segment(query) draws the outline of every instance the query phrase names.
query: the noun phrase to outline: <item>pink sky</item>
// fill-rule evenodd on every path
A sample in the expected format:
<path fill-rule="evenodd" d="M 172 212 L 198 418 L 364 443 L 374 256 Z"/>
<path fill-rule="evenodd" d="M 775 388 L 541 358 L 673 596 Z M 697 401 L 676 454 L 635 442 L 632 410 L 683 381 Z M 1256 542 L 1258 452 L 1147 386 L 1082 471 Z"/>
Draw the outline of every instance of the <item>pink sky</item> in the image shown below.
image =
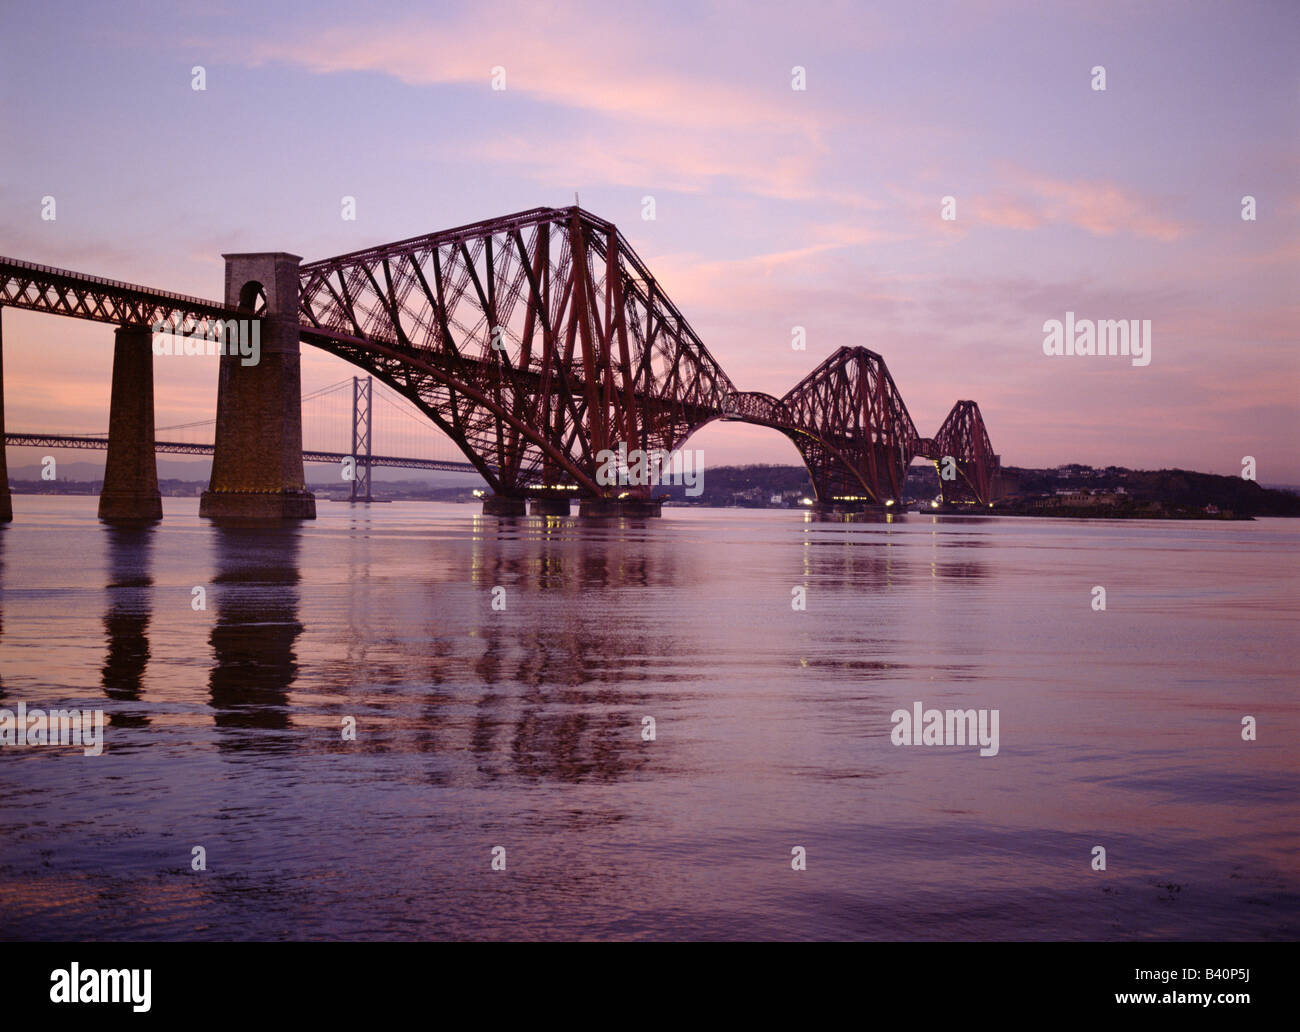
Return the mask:
<path fill-rule="evenodd" d="M 1300 360 L 1296 338 L 1300 273 L 1300 163 L 1297 145 L 1299 21 L 1287 4 L 975 4 L 681 5 L 634 11 L 609 5 L 484 3 L 375 9 L 234 4 L 13 13 L 1 41 L 0 253 L 210 297 L 222 293 L 222 251 L 285 250 L 313 259 L 538 205 L 581 204 L 618 225 L 739 387 L 781 394 L 836 347 L 861 344 L 883 354 L 921 433 L 933 433 L 956 399 L 975 398 L 1005 464 L 1040 466 L 1072 461 L 1236 473 L 1251 454 L 1265 483 L 1300 483 Z M 105 326 L 6 310 L 4 368 L 7 429 L 86 432 L 106 429 L 113 332 Z M 1153 362 L 1142 369 L 1122 359 L 1044 356 L 1042 324 L 1069 311 L 1081 318 L 1152 320 Z M 157 424 L 201 419 L 215 408 L 215 371 L 185 362 L 156 367 Z M 711 462 L 797 462 L 793 447 L 773 432 L 731 424 L 707 428 L 691 441 Z M 351 376 L 351 366 L 304 348 L 304 391 Z M 341 196 L 357 198 L 357 221 L 340 219 Z M 807 328 L 807 352 L 790 349 L 794 325 Z M 41 197 L 56 197 L 57 221 L 41 220 Z M 192 66 L 205 66 L 207 90 L 191 90 Z M 1241 220 L 1242 196 L 1256 198 L 1257 220 Z M 791 90 L 793 66 L 806 68 L 807 90 Z M 939 217 L 944 196 L 956 198 L 956 221 Z M 656 220 L 641 219 L 643 196 L 655 197 Z M 1106 91 L 1092 89 L 1095 65 L 1106 67 Z M 495 66 L 506 69 L 506 90 L 490 88 Z M 35 454 L 12 449 L 10 463 L 34 462 Z"/>

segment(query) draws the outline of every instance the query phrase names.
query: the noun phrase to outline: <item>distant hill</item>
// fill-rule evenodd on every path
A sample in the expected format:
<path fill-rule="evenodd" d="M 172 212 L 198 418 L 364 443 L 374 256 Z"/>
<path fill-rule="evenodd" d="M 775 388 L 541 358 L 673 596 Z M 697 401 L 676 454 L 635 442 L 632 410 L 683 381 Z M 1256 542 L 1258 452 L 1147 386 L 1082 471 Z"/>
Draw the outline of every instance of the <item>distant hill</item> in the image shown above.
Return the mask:
<path fill-rule="evenodd" d="M 1066 502 L 1051 509 L 1061 515 L 1170 516 L 1203 515 L 1208 506 L 1236 516 L 1300 516 L 1300 492 L 1263 486 L 1240 478 L 1178 469 L 1144 471 L 1115 467 L 1097 468 L 1074 464 L 1053 469 L 1003 468 L 1003 479 L 1007 497 L 998 503 L 997 512 L 1042 514 L 1045 501 L 1056 502 L 1062 494 L 1108 497 L 1106 504 L 1083 508 Z M 678 504 L 766 508 L 798 506 L 813 493 L 809 474 L 803 466 L 756 464 L 705 468 L 698 493 L 688 496 L 685 484 L 660 484 L 654 491 Z M 472 489 L 486 486 L 475 474 L 396 470 L 374 471 L 374 495 L 383 498 L 470 500 Z M 20 493 L 97 493 L 103 474 L 102 462 L 59 462 L 57 483 L 41 482 L 39 464 L 9 468 L 11 488 Z M 160 486 L 164 494 L 194 495 L 207 486 L 211 460 L 158 459 Z M 929 501 L 940 492 L 934 465 L 917 462 L 908 471 L 905 501 Z M 309 487 L 321 494 L 338 495 L 347 492 L 334 465 L 309 464 L 306 470 Z"/>
<path fill-rule="evenodd" d="M 1048 470 L 1007 467 L 1002 471 L 1009 498 L 997 505 L 1002 512 L 1026 511 L 1034 501 L 1068 491 L 1117 493 L 1125 512 L 1144 506 L 1157 506 L 1167 515 L 1203 513 L 1207 505 L 1240 516 L 1300 516 L 1300 494 L 1289 491 L 1267 488 L 1236 476 L 1216 475 L 1178 469 L 1151 471 L 1132 470 L 1120 467 L 1097 468 L 1075 465 Z M 685 504 L 754 506 L 795 505 L 813 492 L 809 474 L 803 466 L 742 465 L 705 468 L 702 493 L 689 497 L 681 485 L 662 486 L 657 491 Z M 930 463 L 917 463 L 909 469 L 906 492 L 907 500 L 929 501 L 940 491 L 936 473 Z M 771 500 L 780 495 L 780 504 Z"/>
<path fill-rule="evenodd" d="M 56 471 L 59 479 L 74 481 L 100 481 L 103 477 L 105 452 L 89 451 L 79 453 L 96 458 L 69 460 L 57 457 L 68 453 L 63 451 L 57 454 Z M 163 479 L 206 481 L 210 478 L 211 460 L 206 458 L 186 459 L 176 459 L 160 455 L 157 460 L 158 476 Z M 22 465 L 9 465 L 8 471 L 11 481 L 41 481 L 42 466 L 36 462 Z"/>
<path fill-rule="evenodd" d="M 1040 470 L 1009 467 L 1003 470 L 1006 491 L 1023 499 L 1052 495 L 1065 490 L 1077 491 L 1112 492 L 1122 489 L 1128 505 L 1139 506 L 1145 503 L 1160 503 L 1167 511 L 1202 510 L 1209 505 L 1242 516 L 1300 516 L 1300 496 L 1290 491 L 1269 488 L 1237 476 L 1217 475 L 1179 469 L 1144 471 L 1116 467 L 1096 468 L 1074 465 L 1053 470 Z"/>

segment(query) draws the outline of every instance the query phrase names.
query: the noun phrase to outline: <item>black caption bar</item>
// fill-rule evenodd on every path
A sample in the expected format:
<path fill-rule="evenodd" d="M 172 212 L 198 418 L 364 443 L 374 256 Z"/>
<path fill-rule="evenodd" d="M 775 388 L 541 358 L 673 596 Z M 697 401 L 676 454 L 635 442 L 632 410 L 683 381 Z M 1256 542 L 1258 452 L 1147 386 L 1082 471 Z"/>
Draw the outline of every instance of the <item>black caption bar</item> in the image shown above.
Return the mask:
<path fill-rule="evenodd" d="M 1286 995 L 1278 944 L 882 943 L 848 944 L 837 952 L 736 948 L 705 963 L 665 947 L 549 944 L 531 949 L 480 944 L 316 943 L 171 943 L 69 944 L 35 943 L 7 947 L 5 1016 L 141 1021 L 265 1017 L 341 1019 L 353 1015 L 371 1019 L 397 1005 L 465 1004 L 469 995 L 496 1017 L 561 1004 L 567 1020 L 589 1007 L 607 1014 L 606 1003 L 624 993 L 640 1007 L 678 1007 L 688 994 L 728 1002 L 737 1012 L 776 1005 L 822 1008 L 841 999 L 857 1013 L 870 1014 L 876 1001 L 904 1002 L 917 1016 L 968 1016 L 973 1010 L 1011 1016 L 1148 1014 L 1205 1015 L 1216 1021 L 1280 1012 Z M 495 988 L 485 996 L 473 987 Z"/>

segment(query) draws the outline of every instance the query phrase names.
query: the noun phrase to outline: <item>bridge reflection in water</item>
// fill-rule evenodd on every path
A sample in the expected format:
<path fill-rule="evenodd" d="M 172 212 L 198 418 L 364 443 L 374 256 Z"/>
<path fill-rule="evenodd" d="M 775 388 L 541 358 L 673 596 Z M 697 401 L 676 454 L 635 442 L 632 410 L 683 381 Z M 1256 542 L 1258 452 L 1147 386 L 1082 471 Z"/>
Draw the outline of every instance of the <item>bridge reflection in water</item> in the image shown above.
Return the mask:
<path fill-rule="evenodd" d="M 108 581 L 106 592 L 108 600 L 103 622 L 107 647 L 100 681 L 106 697 L 116 703 L 109 715 L 109 724 L 119 727 L 141 727 L 149 724 L 145 706 L 141 705 L 144 680 L 150 657 L 148 633 L 153 603 L 152 557 L 154 546 L 152 527 L 106 527 Z"/>
<path fill-rule="evenodd" d="M 216 527 L 216 567 L 210 603 L 216 609 L 210 639 L 214 664 L 209 677 L 209 691 L 217 728 L 232 732 L 219 740 L 222 750 L 288 747 L 278 736 L 245 734 L 252 728 L 266 733 L 290 729 L 288 693 L 299 671 L 294 646 L 303 629 L 298 616 L 299 528 L 291 524 L 272 528 Z"/>

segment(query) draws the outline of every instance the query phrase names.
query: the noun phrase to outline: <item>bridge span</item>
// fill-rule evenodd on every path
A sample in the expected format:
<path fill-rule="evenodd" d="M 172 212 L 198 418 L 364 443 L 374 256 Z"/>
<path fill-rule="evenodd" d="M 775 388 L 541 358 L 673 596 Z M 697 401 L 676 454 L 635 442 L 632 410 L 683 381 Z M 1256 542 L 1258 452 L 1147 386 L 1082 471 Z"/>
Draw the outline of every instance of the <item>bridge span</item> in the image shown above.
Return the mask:
<path fill-rule="evenodd" d="M 5 432 L 4 441 L 7 446 L 22 447 L 84 449 L 107 449 L 110 445 L 108 436 L 80 436 Z M 476 473 L 476 468 L 470 463 L 445 460 L 390 456 L 373 454 L 365 457 L 366 463 L 371 466 L 445 472 Z M 154 441 L 154 449 L 157 454 L 177 454 L 211 456 L 215 453 L 215 444 L 182 442 Z M 303 463 L 325 463 L 338 465 L 348 459 L 354 460 L 358 457 L 347 453 L 304 449 L 302 455 Z"/>
<path fill-rule="evenodd" d="M 881 355 L 864 347 L 841 347 L 781 397 L 739 391 L 615 225 L 575 207 L 536 209 L 304 264 L 298 256 L 281 252 L 227 254 L 222 303 L 0 256 L 0 305 L 116 325 L 108 453 L 99 515 L 106 520 L 150 520 L 162 517 L 156 472 L 153 408 L 153 345 L 161 328 L 174 337 L 231 339 L 253 327 L 258 355 L 227 353 L 219 359 L 217 417 L 211 481 L 200 502 L 200 514 L 215 519 L 312 519 L 316 506 L 304 483 L 299 368 L 301 342 L 328 351 L 365 370 L 406 398 L 453 441 L 492 490 L 484 505 L 488 513 L 567 512 L 575 494 L 584 515 L 658 514 L 651 484 L 602 483 L 600 455 L 619 448 L 674 453 L 696 430 L 718 419 L 740 420 L 772 428 L 790 438 L 804 458 L 820 508 L 883 505 L 901 499 L 907 467 L 918 456 L 936 462 L 945 499 L 987 506 L 998 496 L 1000 466 L 975 401 L 958 401 L 933 438 L 920 436 Z M 11 518 L 7 478 L 0 453 L 0 519 Z"/>

